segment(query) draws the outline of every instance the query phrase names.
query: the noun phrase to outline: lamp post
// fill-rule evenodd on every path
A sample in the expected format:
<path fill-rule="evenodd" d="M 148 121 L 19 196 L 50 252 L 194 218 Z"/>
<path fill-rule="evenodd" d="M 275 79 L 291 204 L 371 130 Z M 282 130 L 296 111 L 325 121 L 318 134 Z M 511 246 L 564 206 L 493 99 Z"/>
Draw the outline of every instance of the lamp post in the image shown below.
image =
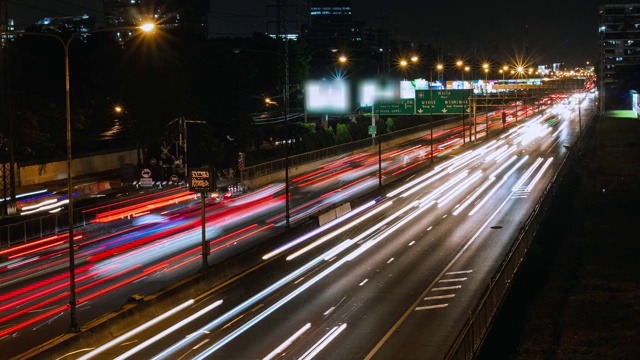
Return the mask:
<path fill-rule="evenodd" d="M 463 91 L 465 88 L 464 77 L 464 73 L 465 71 L 469 72 L 469 66 L 465 66 L 463 67 L 464 64 L 462 60 L 458 60 L 457 62 L 456 60 L 456 65 L 460 70 L 461 81 Z M 463 144 L 467 143 L 466 142 L 466 135 L 465 116 L 465 112 L 463 109 L 462 118 L 462 134 Z"/>
<path fill-rule="evenodd" d="M 434 152 L 433 131 L 433 95 L 432 97 L 433 88 L 432 69 L 430 69 L 430 82 L 429 86 L 430 92 L 430 107 L 429 105 L 430 111 L 430 155 L 431 163 L 433 163 Z M 438 78 L 443 69 L 443 64 L 436 64 L 436 69 L 438 72 Z"/>
<path fill-rule="evenodd" d="M 499 71 L 502 75 L 503 96 L 502 111 L 502 115 L 501 115 L 503 118 L 502 125 L 503 129 L 506 124 L 506 123 L 505 103 L 507 87 L 505 81 L 505 75 L 508 70 L 508 66 L 504 65 Z"/>
<path fill-rule="evenodd" d="M 375 103 L 375 95 L 374 98 L 374 104 L 371 104 L 371 126 L 376 126 Z M 349 58 L 343 54 L 338 57 L 338 63 L 343 66 L 347 65 L 349 62 Z M 377 65 L 375 66 L 379 77 L 380 75 L 380 66 L 378 62 L 372 59 L 366 59 Z M 376 134 L 371 134 L 371 141 L 374 146 L 376 142 Z M 406 66 L 408 61 L 403 60 L 405 64 L 403 65 Z M 417 56 L 416 59 L 417 62 Z M 380 115 L 377 116 L 380 117 Z"/>
<path fill-rule="evenodd" d="M 463 67 L 463 62 L 462 60 L 458 60 L 457 62 L 456 60 L 456 66 L 459 68 L 460 72 L 462 87 L 463 90 L 464 88 L 464 75 L 462 65 Z M 465 115 L 463 110 L 462 117 L 462 134 L 463 144 L 467 143 L 466 142 L 465 120 L 464 117 Z"/>
<path fill-rule="evenodd" d="M 486 90 L 487 91 L 483 90 L 483 93 L 485 101 L 485 128 L 486 136 L 488 136 L 488 115 L 487 100 L 488 84 L 488 80 L 489 64 L 487 63 L 483 63 L 482 66 L 483 70 L 485 74 L 485 86 Z M 476 139 L 477 141 L 477 122 L 476 120 L 475 129 Z"/>
<path fill-rule="evenodd" d="M 465 128 L 465 114 L 463 111 L 463 133 L 465 136 L 463 136 L 463 143 L 465 143 L 466 131 Z M 469 72 L 470 71 L 470 67 L 469 66 L 465 66 L 464 68 L 464 72 L 465 72 Z M 471 107 L 470 98 L 468 99 L 469 107 L 469 112 L 470 116 Z M 465 88 L 466 83 L 464 83 L 464 73 L 463 74 L 462 78 L 463 82 L 463 89 Z M 471 140 L 471 128 L 470 130 L 470 142 Z"/>
<path fill-rule="evenodd" d="M 48 33 L 28 32 L 3 32 L 3 34 L 38 36 L 44 36 L 57 39 L 63 45 L 64 55 L 65 89 L 65 107 L 66 129 L 67 169 L 68 221 L 68 231 L 69 271 L 69 287 L 70 297 L 69 301 L 70 321 L 70 332 L 79 332 L 79 326 L 77 321 L 76 306 L 75 261 L 74 236 L 73 198 L 72 177 L 72 151 L 70 96 L 69 48 L 72 41 L 82 35 L 91 33 L 121 30 L 133 30 L 138 28 L 146 32 L 152 31 L 156 25 L 150 23 L 137 27 L 124 27 L 105 29 L 100 29 L 84 32 L 78 32 L 73 34 L 66 40 L 55 34 Z"/>

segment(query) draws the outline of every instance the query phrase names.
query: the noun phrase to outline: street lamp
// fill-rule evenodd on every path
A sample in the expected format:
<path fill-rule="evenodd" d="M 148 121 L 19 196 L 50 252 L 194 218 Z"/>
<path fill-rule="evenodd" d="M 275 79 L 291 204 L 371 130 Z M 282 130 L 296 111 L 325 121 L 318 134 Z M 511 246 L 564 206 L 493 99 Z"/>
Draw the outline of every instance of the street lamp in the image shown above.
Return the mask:
<path fill-rule="evenodd" d="M 488 75 L 489 69 L 488 64 L 485 63 L 483 66 L 485 74 L 485 84 L 486 88 L 485 99 L 485 131 L 486 135 L 484 136 L 488 137 L 489 132 L 488 111 L 488 97 L 489 93 L 488 84 Z"/>
<path fill-rule="evenodd" d="M 5 34 L 43 36 L 51 37 L 56 39 L 62 44 L 64 51 L 65 93 L 66 131 L 67 165 L 67 175 L 68 217 L 69 272 L 70 280 L 70 299 L 69 303 L 70 313 L 70 332 L 79 332 L 79 328 L 76 313 L 75 263 L 74 234 L 74 229 L 72 175 L 71 129 L 70 96 L 69 48 L 72 41 L 82 35 L 92 33 L 121 30 L 133 30 L 138 28 L 146 32 L 150 32 L 155 28 L 155 24 L 149 23 L 138 27 L 124 27 L 100 29 L 84 32 L 76 32 L 65 40 L 56 34 L 32 32 L 2 32 Z"/>
<path fill-rule="evenodd" d="M 456 60 L 456 65 L 460 70 L 462 89 L 466 88 L 465 87 L 464 78 L 464 74 L 463 70 L 468 72 L 469 67 L 467 66 L 463 67 L 464 64 L 462 60 L 458 60 L 457 62 Z M 462 134 L 463 144 L 467 143 L 466 142 L 466 138 L 465 117 L 465 113 L 463 109 L 462 118 Z"/>
<path fill-rule="evenodd" d="M 504 65 L 499 71 L 502 75 L 503 96 L 502 113 L 503 120 L 502 123 L 503 129 L 506 122 L 505 106 L 505 102 L 507 87 L 505 81 L 505 75 L 509 68 L 508 65 Z"/>
<path fill-rule="evenodd" d="M 433 139 L 433 95 L 432 97 L 433 88 L 432 69 L 430 69 L 430 82 L 429 86 L 430 92 L 430 107 L 429 105 L 430 111 L 430 158 L 432 164 L 433 162 L 434 153 L 433 144 L 434 146 Z M 436 69 L 438 72 L 438 78 L 439 78 L 444 66 L 440 63 L 436 64 Z"/>
<path fill-rule="evenodd" d="M 465 115 L 463 111 L 463 135 L 465 132 L 465 125 L 464 120 L 465 122 Z M 470 67 L 469 66 L 465 66 L 463 71 L 468 73 L 470 71 Z M 469 113 L 471 116 L 471 105 L 470 101 L 471 95 L 468 102 L 469 106 Z M 466 87 L 466 83 L 464 83 L 464 72 L 462 77 L 463 83 L 463 89 L 467 88 Z M 467 136 L 463 136 L 463 143 L 465 143 L 465 137 Z M 471 140 L 471 127 L 470 129 L 470 142 Z"/>

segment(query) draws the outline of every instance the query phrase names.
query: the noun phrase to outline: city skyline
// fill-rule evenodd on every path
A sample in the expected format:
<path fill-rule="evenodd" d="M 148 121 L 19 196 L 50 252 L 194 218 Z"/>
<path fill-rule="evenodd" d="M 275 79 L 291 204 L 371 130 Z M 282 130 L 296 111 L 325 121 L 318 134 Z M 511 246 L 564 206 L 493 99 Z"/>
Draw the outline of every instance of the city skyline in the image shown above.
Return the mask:
<path fill-rule="evenodd" d="M 391 2 L 382 0 L 351 0 L 353 19 L 371 25 L 385 26 L 399 39 L 419 41 L 441 49 L 446 53 L 463 56 L 477 52 L 503 57 L 522 56 L 526 47 L 539 62 L 547 64 L 559 62 L 570 68 L 598 62 L 598 38 L 597 34 L 598 6 L 608 3 L 634 3 L 634 1 L 618 1 L 610 2 L 598 0 L 554 2 L 549 0 L 542 0 L 527 9 L 523 5 L 501 0 L 492 2 L 491 6 L 479 3 L 474 3 L 462 8 L 458 4 L 447 2 L 428 4 L 414 0 L 400 0 Z M 240 2 L 210 2 L 209 27 L 210 36 L 246 36 L 256 32 L 266 32 L 268 22 L 275 20 L 275 11 L 270 11 L 269 6 L 276 2 L 270 0 L 247 0 Z M 15 22 L 17 27 L 34 22 L 44 17 L 87 14 L 96 17 L 98 26 L 103 24 L 103 0 L 21 0 L 8 2 L 8 14 Z M 289 0 L 288 3 L 298 8 L 290 10 L 298 14 L 295 18 L 299 25 L 306 21 L 309 4 L 308 0 L 297 1 Z"/>

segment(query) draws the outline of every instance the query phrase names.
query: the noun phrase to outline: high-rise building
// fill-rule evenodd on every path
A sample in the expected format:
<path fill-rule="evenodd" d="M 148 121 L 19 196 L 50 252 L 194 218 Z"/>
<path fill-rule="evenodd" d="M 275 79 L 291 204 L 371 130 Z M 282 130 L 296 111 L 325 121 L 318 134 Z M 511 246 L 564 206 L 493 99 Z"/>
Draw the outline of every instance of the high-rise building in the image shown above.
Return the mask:
<path fill-rule="evenodd" d="M 153 20 L 160 25 L 181 25 L 193 27 L 201 27 L 206 28 L 209 9 L 209 0 L 104 0 L 105 23 L 110 27 L 137 25 L 149 20 Z"/>
<path fill-rule="evenodd" d="M 640 68 L 640 4 L 608 4 L 599 7 L 599 34 L 600 70 L 599 74 L 601 102 L 601 111 L 612 106 L 620 105 L 617 100 L 625 98 L 628 92 L 633 89 L 628 87 L 640 82 L 638 77 Z"/>
<path fill-rule="evenodd" d="M 309 27 L 306 31 L 306 37 L 308 41 L 316 46 L 325 47 L 327 48 L 332 47 L 338 48 L 350 43 L 362 41 L 364 23 L 353 21 L 351 4 L 351 0 L 312 0 L 309 15 Z"/>
<path fill-rule="evenodd" d="M 106 26 L 108 27 L 129 26 L 133 26 L 140 22 L 142 17 L 141 10 L 141 4 L 140 0 L 104 0 L 104 14 Z"/>

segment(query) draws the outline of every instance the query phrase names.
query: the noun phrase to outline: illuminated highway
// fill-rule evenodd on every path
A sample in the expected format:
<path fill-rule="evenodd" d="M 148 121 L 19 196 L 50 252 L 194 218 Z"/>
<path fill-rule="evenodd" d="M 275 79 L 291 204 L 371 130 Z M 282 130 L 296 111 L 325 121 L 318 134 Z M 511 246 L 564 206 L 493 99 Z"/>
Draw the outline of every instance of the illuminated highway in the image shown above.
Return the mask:
<path fill-rule="evenodd" d="M 72 358 L 125 359 L 223 358 L 227 359 L 296 358 L 356 359 L 361 358 L 440 358 L 448 350 L 478 298 L 545 188 L 563 161 L 579 133 L 576 102 L 573 98 L 571 105 L 558 104 L 532 116 L 529 120 L 493 132 L 493 136 L 433 167 L 385 188 L 380 197 L 325 225 L 313 235 L 304 235 L 277 246 L 263 256 L 265 265 L 224 286 L 136 327 L 119 338 L 94 349 L 77 349 Z M 368 167 L 365 156 L 346 172 L 353 172 L 352 187 L 367 181 L 360 179 L 359 167 Z M 591 116 L 594 100 L 589 96 L 581 106 L 583 121 Z M 294 179 L 299 192 L 302 184 L 323 177 L 320 172 L 305 178 Z M 278 215 L 264 214 L 263 227 L 280 222 Z M 113 255 L 102 266 L 118 264 Z M 299 203 L 293 207 L 301 211 L 310 205 Z M 388 151 L 405 151 L 416 144 Z M 387 170 L 398 164 L 391 161 L 386 166 Z M 56 320 L 62 328 L 67 318 Z M 154 272 L 147 277 L 161 276 Z"/>

